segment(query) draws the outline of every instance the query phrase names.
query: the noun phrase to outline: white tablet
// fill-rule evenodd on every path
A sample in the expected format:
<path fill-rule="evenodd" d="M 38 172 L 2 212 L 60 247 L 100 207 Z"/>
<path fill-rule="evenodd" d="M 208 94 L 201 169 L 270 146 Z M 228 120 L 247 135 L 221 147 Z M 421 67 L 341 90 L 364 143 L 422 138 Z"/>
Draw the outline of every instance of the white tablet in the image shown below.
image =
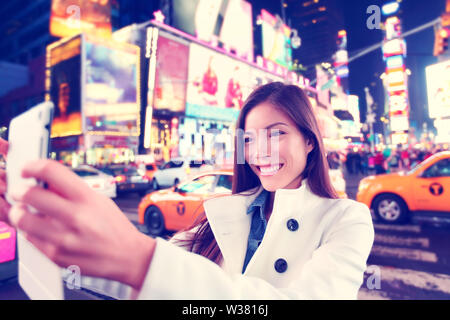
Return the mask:
<path fill-rule="evenodd" d="M 10 123 L 8 140 L 9 144 L 6 167 L 7 177 L 7 191 L 6 198 L 10 203 L 14 203 L 9 194 L 27 187 L 41 183 L 33 179 L 25 179 L 21 177 L 21 172 L 26 163 L 36 160 L 48 157 L 50 138 L 50 131 L 54 106 L 52 102 L 48 101 L 35 106 L 27 111 L 14 118 Z M 19 278 L 19 283 L 30 299 L 39 299 L 43 300 L 54 299 L 64 299 L 64 294 L 61 268 L 54 263 L 32 245 L 24 236 L 20 230 L 18 233 L 18 252 L 19 264 L 18 268 Z"/>

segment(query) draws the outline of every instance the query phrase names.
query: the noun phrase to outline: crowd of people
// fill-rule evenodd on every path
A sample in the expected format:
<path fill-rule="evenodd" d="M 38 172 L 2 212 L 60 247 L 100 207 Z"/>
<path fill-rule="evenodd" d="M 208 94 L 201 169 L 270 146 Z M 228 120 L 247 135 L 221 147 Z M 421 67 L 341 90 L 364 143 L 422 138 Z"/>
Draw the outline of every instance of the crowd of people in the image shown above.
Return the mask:
<path fill-rule="evenodd" d="M 417 149 L 408 147 L 408 146 L 399 145 L 395 148 L 387 148 L 373 152 L 362 150 L 356 151 L 350 150 L 345 157 L 345 164 L 348 174 L 361 174 L 365 175 L 391 173 L 412 169 L 419 163 L 425 160 L 437 152 L 444 151 L 444 148 L 438 146 L 430 149 Z"/>

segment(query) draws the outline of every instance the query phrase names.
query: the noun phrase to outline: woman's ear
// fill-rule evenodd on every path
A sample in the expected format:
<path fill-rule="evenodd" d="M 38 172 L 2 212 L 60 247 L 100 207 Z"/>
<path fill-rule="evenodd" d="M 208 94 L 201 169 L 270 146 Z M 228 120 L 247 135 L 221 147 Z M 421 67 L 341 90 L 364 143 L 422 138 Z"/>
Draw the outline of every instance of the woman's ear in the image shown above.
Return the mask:
<path fill-rule="evenodd" d="M 306 149 L 308 154 L 314 149 L 315 145 L 313 139 L 309 138 L 306 141 Z"/>

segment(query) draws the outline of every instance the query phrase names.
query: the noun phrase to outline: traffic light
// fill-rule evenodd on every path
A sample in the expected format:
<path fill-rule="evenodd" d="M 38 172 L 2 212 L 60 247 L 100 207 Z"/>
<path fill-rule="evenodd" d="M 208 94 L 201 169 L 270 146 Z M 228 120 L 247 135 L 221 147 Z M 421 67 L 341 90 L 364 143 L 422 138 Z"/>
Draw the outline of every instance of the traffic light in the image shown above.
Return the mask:
<path fill-rule="evenodd" d="M 446 51 L 448 50 L 450 32 L 449 28 L 440 28 L 436 30 L 435 34 L 434 55 L 434 56 L 438 56 L 442 54 Z"/>

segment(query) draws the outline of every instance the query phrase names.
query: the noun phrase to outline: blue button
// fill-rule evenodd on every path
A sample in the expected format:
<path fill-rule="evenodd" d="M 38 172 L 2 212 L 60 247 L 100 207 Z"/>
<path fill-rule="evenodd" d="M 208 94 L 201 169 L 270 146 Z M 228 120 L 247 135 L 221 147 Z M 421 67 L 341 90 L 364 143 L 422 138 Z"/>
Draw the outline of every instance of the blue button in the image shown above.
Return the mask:
<path fill-rule="evenodd" d="M 299 226 L 299 224 L 297 220 L 293 219 L 289 219 L 287 222 L 287 227 L 290 231 L 294 231 L 298 230 Z"/>
<path fill-rule="evenodd" d="M 281 259 L 276 260 L 275 265 L 274 263 L 275 270 L 279 273 L 284 273 L 287 269 L 288 265 L 285 259 L 279 258 Z"/>

